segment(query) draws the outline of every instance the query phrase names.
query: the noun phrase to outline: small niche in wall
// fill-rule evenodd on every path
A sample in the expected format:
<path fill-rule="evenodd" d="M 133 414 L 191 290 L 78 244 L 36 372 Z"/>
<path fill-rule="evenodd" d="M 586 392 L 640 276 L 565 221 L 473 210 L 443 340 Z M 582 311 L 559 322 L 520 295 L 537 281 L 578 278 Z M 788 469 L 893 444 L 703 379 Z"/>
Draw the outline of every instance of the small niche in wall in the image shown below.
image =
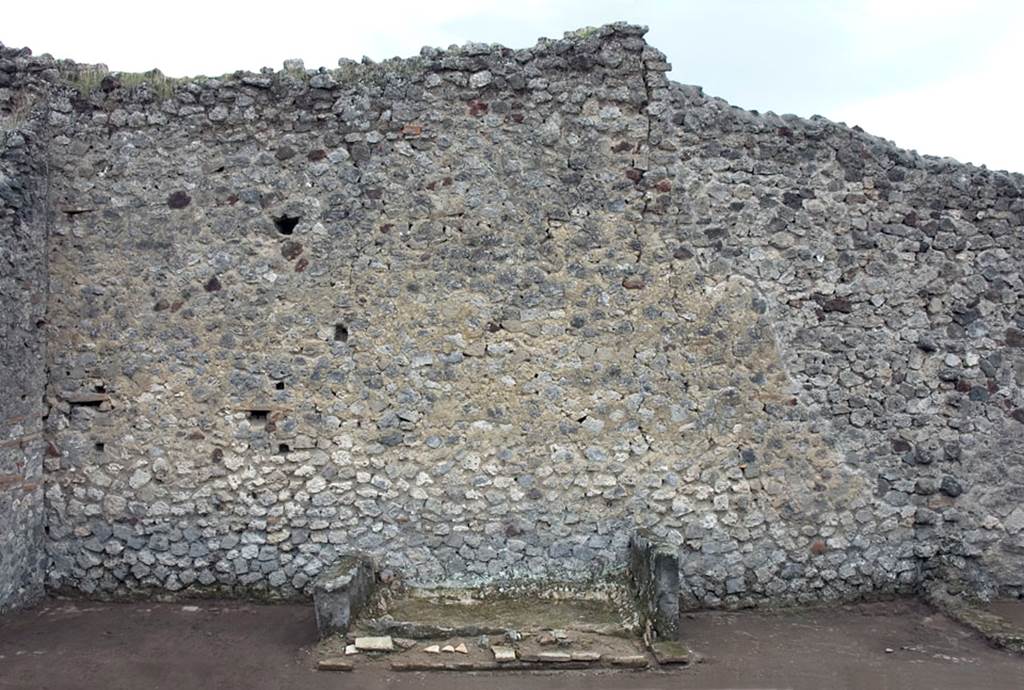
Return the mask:
<path fill-rule="evenodd" d="M 301 218 L 300 216 L 290 216 L 286 214 L 274 219 L 275 226 L 280 235 L 292 235 Z"/>
<path fill-rule="evenodd" d="M 251 425 L 267 425 L 269 422 L 269 410 L 265 409 L 253 409 L 248 411 L 248 418 Z"/>
<path fill-rule="evenodd" d="M 94 442 L 94 450 L 98 453 L 105 453 L 105 442 Z"/>
<path fill-rule="evenodd" d="M 349 336 L 349 332 L 347 326 L 343 324 L 338 324 L 334 326 L 334 340 L 338 342 L 347 342 Z"/>
<path fill-rule="evenodd" d="M 291 452 L 290 446 L 286 443 L 282 443 L 278 445 L 278 454 L 285 455 Z"/>
<path fill-rule="evenodd" d="M 74 393 L 72 394 L 65 394 L 64 396 L 70 406 L 99 408 L 103 403 L 109 399 L 106 394 L 96 393 Z"/>
<path fill-rule="evenodd" d="M 275 389 L 278 390 L 284 390 L 285 388 L 285 383 L 282 381 L 277 381 L 275 385 Z"/>
<path fill-rule="evenodd" d="M 94 388 L 96 393 L 102 394 L 106 394 L 106 389 L 105 385 L 101 384 L 97 384 Z"/>

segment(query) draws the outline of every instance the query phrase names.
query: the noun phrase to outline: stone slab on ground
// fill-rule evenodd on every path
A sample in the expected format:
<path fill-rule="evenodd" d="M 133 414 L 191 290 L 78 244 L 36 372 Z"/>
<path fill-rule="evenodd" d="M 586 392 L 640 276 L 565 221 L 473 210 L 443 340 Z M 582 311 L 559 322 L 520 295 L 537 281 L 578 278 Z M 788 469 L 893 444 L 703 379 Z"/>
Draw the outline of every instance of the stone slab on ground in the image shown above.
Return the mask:
<path fill-rule="evenodd" d="M 391 636 L 366 636 L 355 638 L 354 644 L 357 650 L 361 651 L 378 652 L 389 652 L 394 651 L 395 647 L 394 642 Z"/>
<path fill-rule="evenodd" d="M 357 617 L 372 595 L 375 587 L 375 571 L 372 561 L 366 556 L 353 554 L 344 556 L 327 569 L 316 579 L 313 595 L 317 626 L 321 638 L 334 634 L 346 635 L 352 621 Z"/>
<path fill-rule="evenodd" d="M 639 637 L 628 638 L 587 633 L 576 633 L 562 645 L 555 647 L 540 644 L 537 633 L 523 633 L 517 641 L 485 646 L 463 638 L 442 638 L 422 641 L 409 649 L 396 649 L 388 655 L 363 654 L 356 661 L 357 668 L 372 668 L 384 666 L 392 670 L 411 671 L 423 670 L 438 671 L 468 670 L 472 671 L 489 670 L 497 666 L 505 670 L 512 668 L 523 670 L 579 669 L 613 668 L 613 660 L 620 660 L 618 666 L 647 666 L 650 660 Z M 335 636 L 321 642 L 317 651 L 320 658 L 338 658 L 343 639 Z M 643 658 L 643 663 L 636 662 L 636 658 Z M 357 643 L 364 638 L 356 637 Z"/>
<path fill-rule="evenodd" d="M 607 661 L 614 666 L 637 668 L 644 668 L 649 666 L 649 660 L 647 656 L 642 654 L 633 654 L 631 655 L 621 655 L 608 657 Z"/>
<path fill-rule="evenodd" d="M 553 669 L 560 670 L 590 670 L 595 668 L 594 664 L 579 662 L 567 662 L 555 664 L 517 661 L 518 662 L 501 663 L 493 661 L 475 661 L 455 662 L 403 661 L 397 660 L 390 663 L 389 670 L 406 672 L 411 671 L 459 671 L 468 672 L 495 671 L 549 671 Z"/>
<path fill-rule="evenodd" d="M 319 660 L 317 666 L 318 670 L 325 671 L 352 671 L 354 667 L 353 663 L 351 661 L 341 658 L 333 657 Z"/>
<path fill-rule="evenodd" d="M 361 618 L 353 624 L 350 635 L 403 635 L 416 638 L 419 643 L 384 660 L 367 659 L 361 663 L 388 663 L 393 670 L 479 670 L 496 666 L 538 670 L 554 668 L 587 668 L 610 667 L 606 659 L 642 656 L 648 662 L 636 625 L 637 617 L 634 599 L 622 583 L 601 585 L 581 591 L 543 590 L 500 591 L 452 589 L 430 590 L 423 589 L 401 590 L 383 589 Z M 321 656 L 335 656 L 336 639 L 321 643 Z"/>
<path fill-rule="evenodd" d="M 517 660 L 517 654 L 515 648 L 507 646 L 493 646 L 491 650 L 494 656 L 494 660 L 497 662 L 512 662 Z"/>

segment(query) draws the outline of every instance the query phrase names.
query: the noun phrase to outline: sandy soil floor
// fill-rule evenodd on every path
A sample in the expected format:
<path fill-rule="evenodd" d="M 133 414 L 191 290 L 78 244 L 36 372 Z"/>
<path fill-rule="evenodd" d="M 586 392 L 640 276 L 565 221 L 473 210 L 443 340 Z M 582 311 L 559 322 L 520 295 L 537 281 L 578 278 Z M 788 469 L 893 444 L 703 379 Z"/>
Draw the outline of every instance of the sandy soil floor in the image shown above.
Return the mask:
<path fill-rule="evenodd" d="M 1024 658 L 992 648 L 973 633 L 917 602 L 901 601 L 781 613 L 702 613 L 683 615 L 684 642 L 704 656 L 705 662 L 673 671 L 564 671 L 540 674 L 394 673 L 374 664 L 345 674 L 315 671 L 316 630 L 311 606 L 291 605 L 268 606 L 233 602 L 195 602 L 191 604 L 102 604 L 79 601 L 48 601 L 32 610 L 0 619 L 0 689 L 78 688 L 178 690 L 188 688 L 256 689 L 378 688 L 456 690 L 485 687 L 489 690 L 567 688 L 571 690 L 701 688 L 870 688 L 874 689 L 979 688 L 1018 690 L 1024 687 Z"/>

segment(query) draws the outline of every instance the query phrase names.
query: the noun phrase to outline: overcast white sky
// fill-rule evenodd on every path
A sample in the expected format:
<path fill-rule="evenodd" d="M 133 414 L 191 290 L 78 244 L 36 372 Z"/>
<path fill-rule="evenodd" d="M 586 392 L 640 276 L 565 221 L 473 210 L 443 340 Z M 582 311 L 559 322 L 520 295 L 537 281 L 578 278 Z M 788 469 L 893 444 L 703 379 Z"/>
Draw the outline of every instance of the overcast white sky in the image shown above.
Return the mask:
<path fill-rule="evenodd" d="M 494 42 L 517 48 L 532 45 L 539 36 L 560 37 L 564 31 L 619 20 L 649 25 L 648 42 L 665 52 L 673 65 L 672 80 L 704 86 L 706 92 L 746 108 L 807 116 L 817 114 L 863 127 L 904 147 L 1000 169 L 1024 172 L 1024 0 L 386 0 L 382 1 L 232 0 L 176 0 L 168 2 L 82 0 L 8 1 L 0 12 L 0 42 L 83 62 L 103 62 L 114 70 L 143 71 L 156 67 L 173 76 L 222 73 L 265 66 L 279 67 L 285 58 L 302 57 L 308 67 L 335 66 L 339 57 L 380 59 L 417 54 L 422 45 L 442 46 L 469 41 Z"/>

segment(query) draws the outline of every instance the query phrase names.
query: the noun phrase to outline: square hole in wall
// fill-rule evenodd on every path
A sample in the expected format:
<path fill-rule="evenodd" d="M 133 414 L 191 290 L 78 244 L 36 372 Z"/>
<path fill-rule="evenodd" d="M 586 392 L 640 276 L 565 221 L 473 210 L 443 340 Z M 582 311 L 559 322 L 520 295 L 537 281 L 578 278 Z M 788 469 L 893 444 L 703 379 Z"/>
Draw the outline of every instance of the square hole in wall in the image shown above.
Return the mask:
<path fill-rule="evenodd" d="M 282 381 L 278 381 L 275 385 L 275 389 L 278 390 L 284 390 L 285 388 L 285 383 Z"/>
<path fill-rule="evenodd" d="M 291 449 L 289 445 L 285 443 L 278 444 L 278 453 L 283 455 L 289 453 Z"/>
<path fill-rule="evenodd" d="M 274 219 L 275 226 L 280 235 L 292 235 L 301 218 L 300 216 L 290 216 L 285 214 Z"/>
<path fill-rule="evenodd" d="M 249 411 L 248 416 L 250 423 L 255 424 L 266 424 L 269 420 L 269 410 L 263 409 L 253 409 Z"/>
<path fill-rule="evenodd" d="M 94 450 L 98 453 L 105 453 L 105 442 L 94 442 Z"/>
<path fill-rule="evenodd" d="M 347 342 L 349 337 L 349 333 L 346 325 L 342 324 L 337 324 L 334 328 L 334 340 L 340 342 Z"/>

